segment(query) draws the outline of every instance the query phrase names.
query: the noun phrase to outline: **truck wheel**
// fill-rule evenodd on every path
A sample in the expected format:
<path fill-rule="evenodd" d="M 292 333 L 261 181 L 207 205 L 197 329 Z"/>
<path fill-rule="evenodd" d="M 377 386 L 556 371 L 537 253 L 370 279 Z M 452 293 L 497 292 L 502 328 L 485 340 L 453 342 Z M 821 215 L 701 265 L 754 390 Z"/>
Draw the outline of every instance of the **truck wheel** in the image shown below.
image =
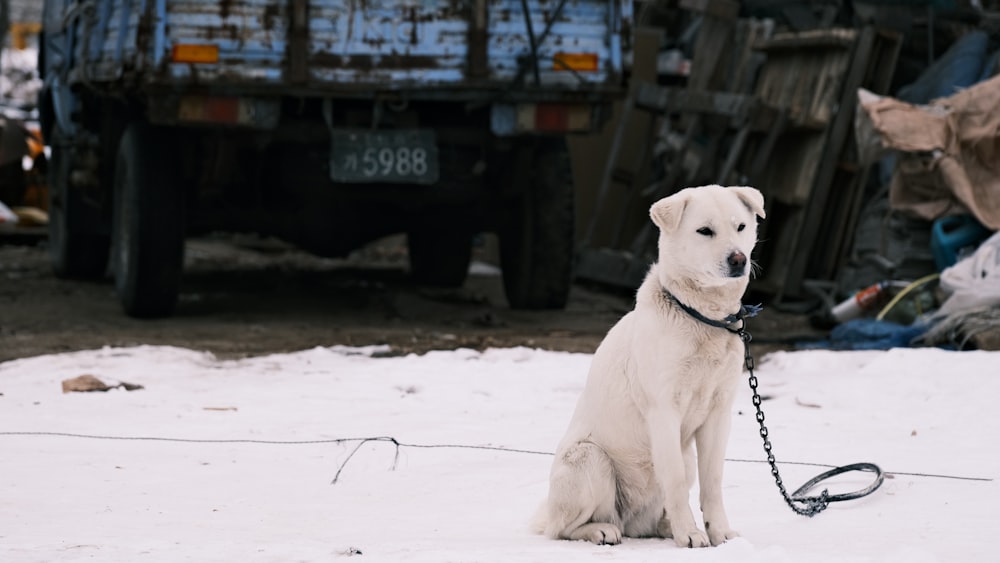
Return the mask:
<path fill-rule="evenodd" d="M 48 242 L 50 262 L 56 276 L 63 278 L 100 279 L 105 275 L 109 254 L 110 239 L 100 222 L 100 208 L 86 202 L 80 189 L 70 189 L 70 180 L 73 167 L 74 150 L 68 137 L 55 125 L 50 143 L 51 153 L 48 171 L 49 206 Z"/>
<path fill-rule="evenodd" d="M 500 258 L 505 293 L 510 306 L 516 309 L 560 309 L 566 306 L 571 286 L 574 239 L 574 188 L 568 150 L 564 139 L 541 139 L 536 146 L 519 148 L 533 152 L 530 157 L 514 160 L 531 163 L 526 167 L 527 180 L 525 189 L 507 204 L 499 235 L 500 241 Z"/>
<path fill-rule="evenodd" d="M 165 133 L 146 124 L 137 122 L 129 125 L 122 136 L 117 156 L 114 179 L 113 266 L 116 290 L 125 312 L 131 317 L 148 318 L 167 316 L 172 313 L 178 297 L 183 261 L 184 235 L 184 205 L 183 190 L 173 181 L 170 142 Z"/>
<path fill-rule="evenodd" d="M 407 236 L 411 277 L 417 284 L 436 287 L 459 287 L 465 282 L 470 264 L 472 251 L 472 235 L 465 233 L 420 230 L 409 232 Z"/>

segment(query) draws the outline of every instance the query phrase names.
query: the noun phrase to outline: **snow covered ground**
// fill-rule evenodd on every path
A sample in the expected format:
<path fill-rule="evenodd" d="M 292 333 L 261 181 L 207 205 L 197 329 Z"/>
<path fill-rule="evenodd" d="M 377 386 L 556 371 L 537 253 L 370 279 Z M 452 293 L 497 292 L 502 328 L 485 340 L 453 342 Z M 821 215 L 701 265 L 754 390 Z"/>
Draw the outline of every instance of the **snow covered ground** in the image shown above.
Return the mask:
<path fill-rule="evenodd" d="M 870 460 L 890 473 L 881 489 L 864 499 L 837 504 L 811 520 L 792 513 L 779 497 L 766 464 L 763 455 L 748 389 L 738 398 L 724 488 L 731 521 L 744 537 L 716 548 L 685 550 L 659 539 L 628 540 L 614 547 L 544 539 L 530 531 L 530 518 L 546 493 L 550 453 L 560 438 L 585 379 L 591 356 L 524 349 L 464 350 L 378 359 L 378 349 L 325 348 L 237 361 L 221 361 L 206 353 L 166 347 L 135 347 L 27 358 L 0 364 L 0 561 L 276 561 L 327 561 L 353 556 L 362 561 L 446 562 L 596 561 L 903 562 L 1000 561 L 998 505 L 1000 353 L 908 349 L 883 352 L 800 352 L 772 354 L 757 364 L 765 411 L 778 461 L 839 465 Z M 60 382 L 83 374 L 143 385 L 143 390 L 63 394 Z M 791 489 L 825 468 L 786 463 L 779 468 Z M 843 477 L 831 485 L 831 493 L 864 487 L 872 477 L 866 473 Z M 421 447 L 450 445 L 510 448 L 530 453 L 459 447 Z M 404 444 L 353 440 L 386 436 Z"/>

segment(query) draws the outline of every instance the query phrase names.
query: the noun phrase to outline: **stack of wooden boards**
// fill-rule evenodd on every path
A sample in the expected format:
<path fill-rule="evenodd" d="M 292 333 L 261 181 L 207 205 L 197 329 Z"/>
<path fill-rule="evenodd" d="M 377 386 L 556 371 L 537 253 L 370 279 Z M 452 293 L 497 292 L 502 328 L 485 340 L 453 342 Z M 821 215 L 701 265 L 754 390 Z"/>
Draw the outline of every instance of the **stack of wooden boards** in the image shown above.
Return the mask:
<path fill-rule="evenodd" d="M 739 18 L 729 2 L 684 0 L 681 5 L 702 15 L 689 77 L 683 86 L 634 81 L 615 128 L 593 212 L 579 248 L 577 274 L 582 278 L 631 287 L 637 286 L 656 250 L 644 213 L 652 201 L 698 183 L 754 185 L 765 194 L 768 217 L 762 226 L 760 252 L 761 276 L 752 282 L 751 290 L 773 296 L 775 301 L 805 297 L 807 280 L 831 281 L 847 258 L 868 177 L 869 163 L 861 162 L 854 143 L 853 126 L 859 86 L 876 93 L 887 92 L 901 47 L 901 36 L 871 27 L 819 29 L 810 31 L 772 33 L 772 22 Z M 646 155 L 623 154 L 630 137 L 645 139 Z M 636 121 L 632 112 L 646 112 L 654 118 Z"/>

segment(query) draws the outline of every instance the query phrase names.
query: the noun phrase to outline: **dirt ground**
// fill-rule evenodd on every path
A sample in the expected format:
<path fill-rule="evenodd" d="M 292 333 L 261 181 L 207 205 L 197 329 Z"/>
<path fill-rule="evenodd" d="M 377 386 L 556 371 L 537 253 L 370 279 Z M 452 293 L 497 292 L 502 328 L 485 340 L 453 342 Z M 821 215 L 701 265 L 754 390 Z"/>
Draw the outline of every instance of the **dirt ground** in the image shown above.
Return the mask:
<path fill-rule="evenodd" d="M 155 320 L 133 320 L 122 313 L 111 283 L 58 280 L 50 270 L 44 236 L 11 236 L 0 233 L 0 361 L 39 355 L 110 346 L 169 345 L 209 351 L 224 359 L 300 350 L 319 346 L 388 344 L 392 354 L 420 353 L 440 349 L 526 346 L 573 352 L 593 352 L 608 329 L 633 306 L 631 292 L 576 284 L 566 310 L 537 312 L 508 310 L 498 270 L 489 264 L 488 250 L 483 249 L 464 288 L 456 290 L 433 290 L 414 286 L 407 280 L 405 247 L 390 240 L 344 260 L 320 259 L 268 239 L 234 236 L 213 236 L 189 240 L 180 300 L 174 317 Z M 750 323 L 755 355 L 789 347 L 796 339 L 816 337 L 805 318 L 766 308 L 764 313 Z"/>

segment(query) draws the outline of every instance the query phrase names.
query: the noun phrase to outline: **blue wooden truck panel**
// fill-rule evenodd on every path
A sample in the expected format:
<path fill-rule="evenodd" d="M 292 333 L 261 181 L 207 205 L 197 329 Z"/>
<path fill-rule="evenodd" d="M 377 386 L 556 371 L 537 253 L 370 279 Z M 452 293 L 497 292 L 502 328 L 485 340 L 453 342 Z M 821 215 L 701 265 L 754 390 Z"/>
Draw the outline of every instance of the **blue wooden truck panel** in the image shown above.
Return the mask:
<path fill-rule="evenodd" d="M 523 88 L 544 91 L 618 91 L 622 74 L 622 35 L 629 32 L 632 0 L 566 0 L 559 16 L 552 21 L 560 0 L 527 0 L 534 35 L 541 36 L 548 26 L 549 33 L 537 48 L 540 84 L 535 84 L 531 68 L 519 70 L 518 59 L 532 52 L 521 0 L 484 0 L 487 10 L 485 67 L 478 73 L 470 73 L 468 51 L 471 21 L 478 0 L 301 0 L 307 11 L 307 32 L 298 39 L 291 36 L 294 0 L 236 0 L 204 1 L 158 0 L 97 0 L 94 12 L 78 14 L 77 62 L 71 81 L 215 88 L 287 88 L 291 82 L 319 92 L 341 93 L 381 91 L 506 91 L 520 74 L 524 80 Z M 219 47 L 218 64 L 172 63 L 170 56 L 175 43 L 213 44 Z M 575 73 L 553 69 L 553 56 L 559 51 L 597 53 L 599 71 Z M 290 52 L 306 59 L 297 71 L 291 69 Z"/>

